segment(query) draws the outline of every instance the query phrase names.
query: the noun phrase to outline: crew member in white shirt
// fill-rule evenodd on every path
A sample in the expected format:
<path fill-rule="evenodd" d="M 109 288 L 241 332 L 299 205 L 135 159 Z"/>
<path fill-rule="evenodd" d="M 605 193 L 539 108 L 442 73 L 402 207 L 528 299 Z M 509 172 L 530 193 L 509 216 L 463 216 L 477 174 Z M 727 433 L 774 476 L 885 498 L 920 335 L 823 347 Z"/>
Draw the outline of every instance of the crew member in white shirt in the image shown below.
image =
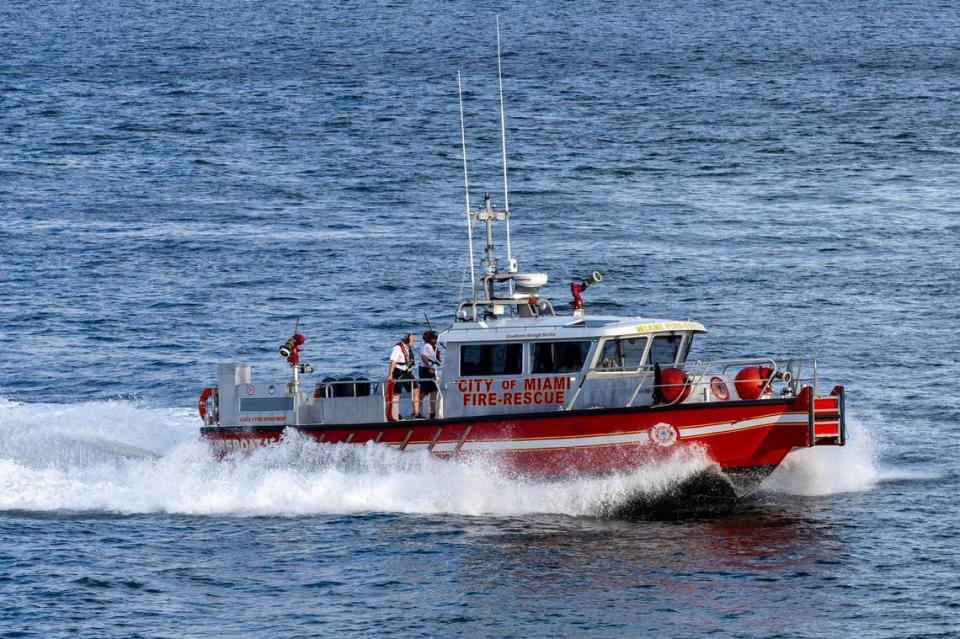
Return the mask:
<path fill-rule="evenodd" d="M 406 389 L 411 395 L 414 413 L 413 419 L 425 419 L 421 412 L 419 386 L 413 375 L 414 358 L 412 348 L 415 342 L 415 336 L 408 332 L 392 349 L 388 365 L 387 378 L 388 382 L 393 380 L 393 394 L 395 402 Z M 399 410 L 392 413 L 399 419 Z M 390 405 L 390 410 L 394 411 L 394 405 Z"/>

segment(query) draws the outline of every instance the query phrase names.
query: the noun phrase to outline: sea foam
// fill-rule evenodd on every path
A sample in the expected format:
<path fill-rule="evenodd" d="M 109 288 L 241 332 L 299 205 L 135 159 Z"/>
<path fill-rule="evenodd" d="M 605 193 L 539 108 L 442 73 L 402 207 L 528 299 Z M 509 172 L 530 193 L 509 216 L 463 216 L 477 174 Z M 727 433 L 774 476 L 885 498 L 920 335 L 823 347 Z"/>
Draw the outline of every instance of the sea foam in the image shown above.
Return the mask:
<path fill-rule="evenodd" d="M 820 496 L 869 490 L 881 483 L 889 481 L 930 479 L 936 475 L 924 471 L 884 466 L 880 463 L 878 447 L 867 421 L 874 423 L 881 418 L 874 414 L 866 421 L 850 413 L 847 419 L 848 438 L 845 447 L 821 446 L 794 450 L 764 483 L 761 488 L 773 492 L 806 496 Z"/>
<path fill-rule="evenodd" d="M 447 462 L 423 452 L 405 453 L 380 445 L 325 445 L 290 432 L 280 444 L 218 462 L 198 435 L 199 420 L 191 410 L 149 408 L 132 401 L 89 402 L 74 404 L 23 404 L 0 398 L 0 509 L 88 511 L 228 515 L 297 515 L 372 512 L 438 513 L 511 515 L 541 513 L 594 516 L 638 497 L 652 498 L 666 493 L 684 481 L 713 466 L 702 450 L 688 449 L 662 461 L 622 474 L 551 481 L 519 478 L 505 474 L 490 461 Z M 868 490 L 883 481 L 918 479 L 917 473 L 880 466 L 871 432 L 859 419 L 848 419 L 849 440 L 846 447 L 819 447 L 793 451 L 761 489 L 784 494 L 814 496 Z"/>
<path fill-rule="evenodd" d="M 186 410 L 146 408 L 131 402 L 99 402 L 70 405 L 0 403 L 0 510 L 52 510 L 209 515 L 299 515 L 370 512 L 437 513 L 510 515 L 540 513 L 595 516 L 639 497 L 659 496 L 714 465 L 700 449 L 679 450 L 671 458 L 622 474 L 551 481 L 508 476 L 489 461 L 447 462 L 423 452 L 402 453 L 382 445 L 327 445 L 290 432 L 282 443 L 218 462 L 197 435 L 198 419 Z"/>

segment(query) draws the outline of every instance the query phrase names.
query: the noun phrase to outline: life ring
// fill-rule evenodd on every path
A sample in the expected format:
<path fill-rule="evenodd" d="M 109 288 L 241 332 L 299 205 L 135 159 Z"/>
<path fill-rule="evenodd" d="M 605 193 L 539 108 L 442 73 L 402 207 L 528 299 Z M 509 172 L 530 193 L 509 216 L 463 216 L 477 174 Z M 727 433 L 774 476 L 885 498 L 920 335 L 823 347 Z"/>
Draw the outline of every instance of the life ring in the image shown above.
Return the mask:
<path fill-rule="evenodd" d="M 218 392 L 216 388 L 208 387 L 203 389 L 199 397 L 198 410 L 200 416 L 204 423 L 214 423 L 219 421 L 218 398 Z M 214 400 L 213 410 L 209 420 L 207 418 L 207 404 L 212 396 Z"/>
<path fill-rule="evenodd" d="M 710 385 L 711 391 L 718 401 L 725 401 L 729 399 L 729 389 L 725 380 L 718 376 L 713 376 L 710 381 Z"/>
<path fill-rule="evenodd" d="M 397 421 L 393 413 L 394 385 L 394 380 L 389 378 L 385 381 L 384 390 L 385 412 L 386 421 L 391 422 Z"/>

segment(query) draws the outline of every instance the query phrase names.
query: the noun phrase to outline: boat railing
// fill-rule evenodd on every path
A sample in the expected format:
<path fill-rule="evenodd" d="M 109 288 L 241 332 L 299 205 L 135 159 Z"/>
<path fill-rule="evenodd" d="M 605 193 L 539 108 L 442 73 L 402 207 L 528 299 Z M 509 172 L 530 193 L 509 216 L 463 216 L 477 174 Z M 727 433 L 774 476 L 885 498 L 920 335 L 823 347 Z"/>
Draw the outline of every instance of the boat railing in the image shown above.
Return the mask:
<path fill-rule="evenodd" d="M 351 378 L 349 379 L 332 379 L 318 382 L 313 396 L 315 400 L 319 399 L 320 419 L 324 422 L 351 422 L 384 421 L 387 404 L 386 382 L 361 378 Z M 416 383 L 433 382 L 437 385 L 437 413 L 442 414 L 443 392 L 436 378 L 420 377 L 413 377 L 402 380 L 406 382 L 411 381 Z M 428 401 L 425 396 L 421 396 L 421 401 Z"/>
<path fill-rule="evenodd" d="M 504 298 L 498 298 L 490 300 L 477 300 L 471 299 L 463 300 L 458 304 L 455 316 L 455 321 L 476 321 L 501 315 L 503 307 L 514 306 L 517 310 L 517 315 L 530 317 L 553 316 L 557 314 L 550 301 L 544 298 L 531 297 L 522 299 Z M 481 314 L 478 309 L 484 309 Z"/>
<path fill-rule="evenodd" d="M 779 360 L 767 357 L 730 359 L 696 360 L 673 366 L 687 374 L 684 382 L 672 384 L 661 383 L 656 386 L 662 390 L 666 388 L 708 386 L 713 378 L 719 376 L 726 382 L 732 383 L 737 372 L 745 368 L 758 366 L 770 369 L 771 373 L 764 381 L 760 396 L 767 396 L 772 392 L 775 381 L 782 383 L 784 395 L 797 395 L 804 384 L 813 386 L 815 395 L 818 389 L 817 363 L 815 358 L 787 358 Z M 563 410 L 572 410 L 585 388 L 594 383 L 614 379 L 637 379 L 624 405 L 632 408 L 644 387 L 652 388 L 656 370 L 648 365 L 634 370 L 595 366 L 587 370 L 576 390 L 566 404 Z M 673 400 L 659 405 L 670 405 L 681 402 L 686 395 L 675 392 Z"/>

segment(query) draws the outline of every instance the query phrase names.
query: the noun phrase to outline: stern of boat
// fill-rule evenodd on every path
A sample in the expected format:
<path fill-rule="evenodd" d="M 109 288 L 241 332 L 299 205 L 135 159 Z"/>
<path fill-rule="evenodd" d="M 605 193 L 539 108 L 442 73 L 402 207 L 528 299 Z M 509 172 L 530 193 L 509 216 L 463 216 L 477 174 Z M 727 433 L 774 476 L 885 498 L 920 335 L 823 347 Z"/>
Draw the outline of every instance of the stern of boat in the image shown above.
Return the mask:
<path fill-rule="evenodd" d="M 837 385 L 827 396 L 819 397 L 811 386 L 805 386 L 797 400 L 807 405 L 807 447 L 820 446 L 844 446 L 846 442 L 845 395 L 844 387 Z"/>

